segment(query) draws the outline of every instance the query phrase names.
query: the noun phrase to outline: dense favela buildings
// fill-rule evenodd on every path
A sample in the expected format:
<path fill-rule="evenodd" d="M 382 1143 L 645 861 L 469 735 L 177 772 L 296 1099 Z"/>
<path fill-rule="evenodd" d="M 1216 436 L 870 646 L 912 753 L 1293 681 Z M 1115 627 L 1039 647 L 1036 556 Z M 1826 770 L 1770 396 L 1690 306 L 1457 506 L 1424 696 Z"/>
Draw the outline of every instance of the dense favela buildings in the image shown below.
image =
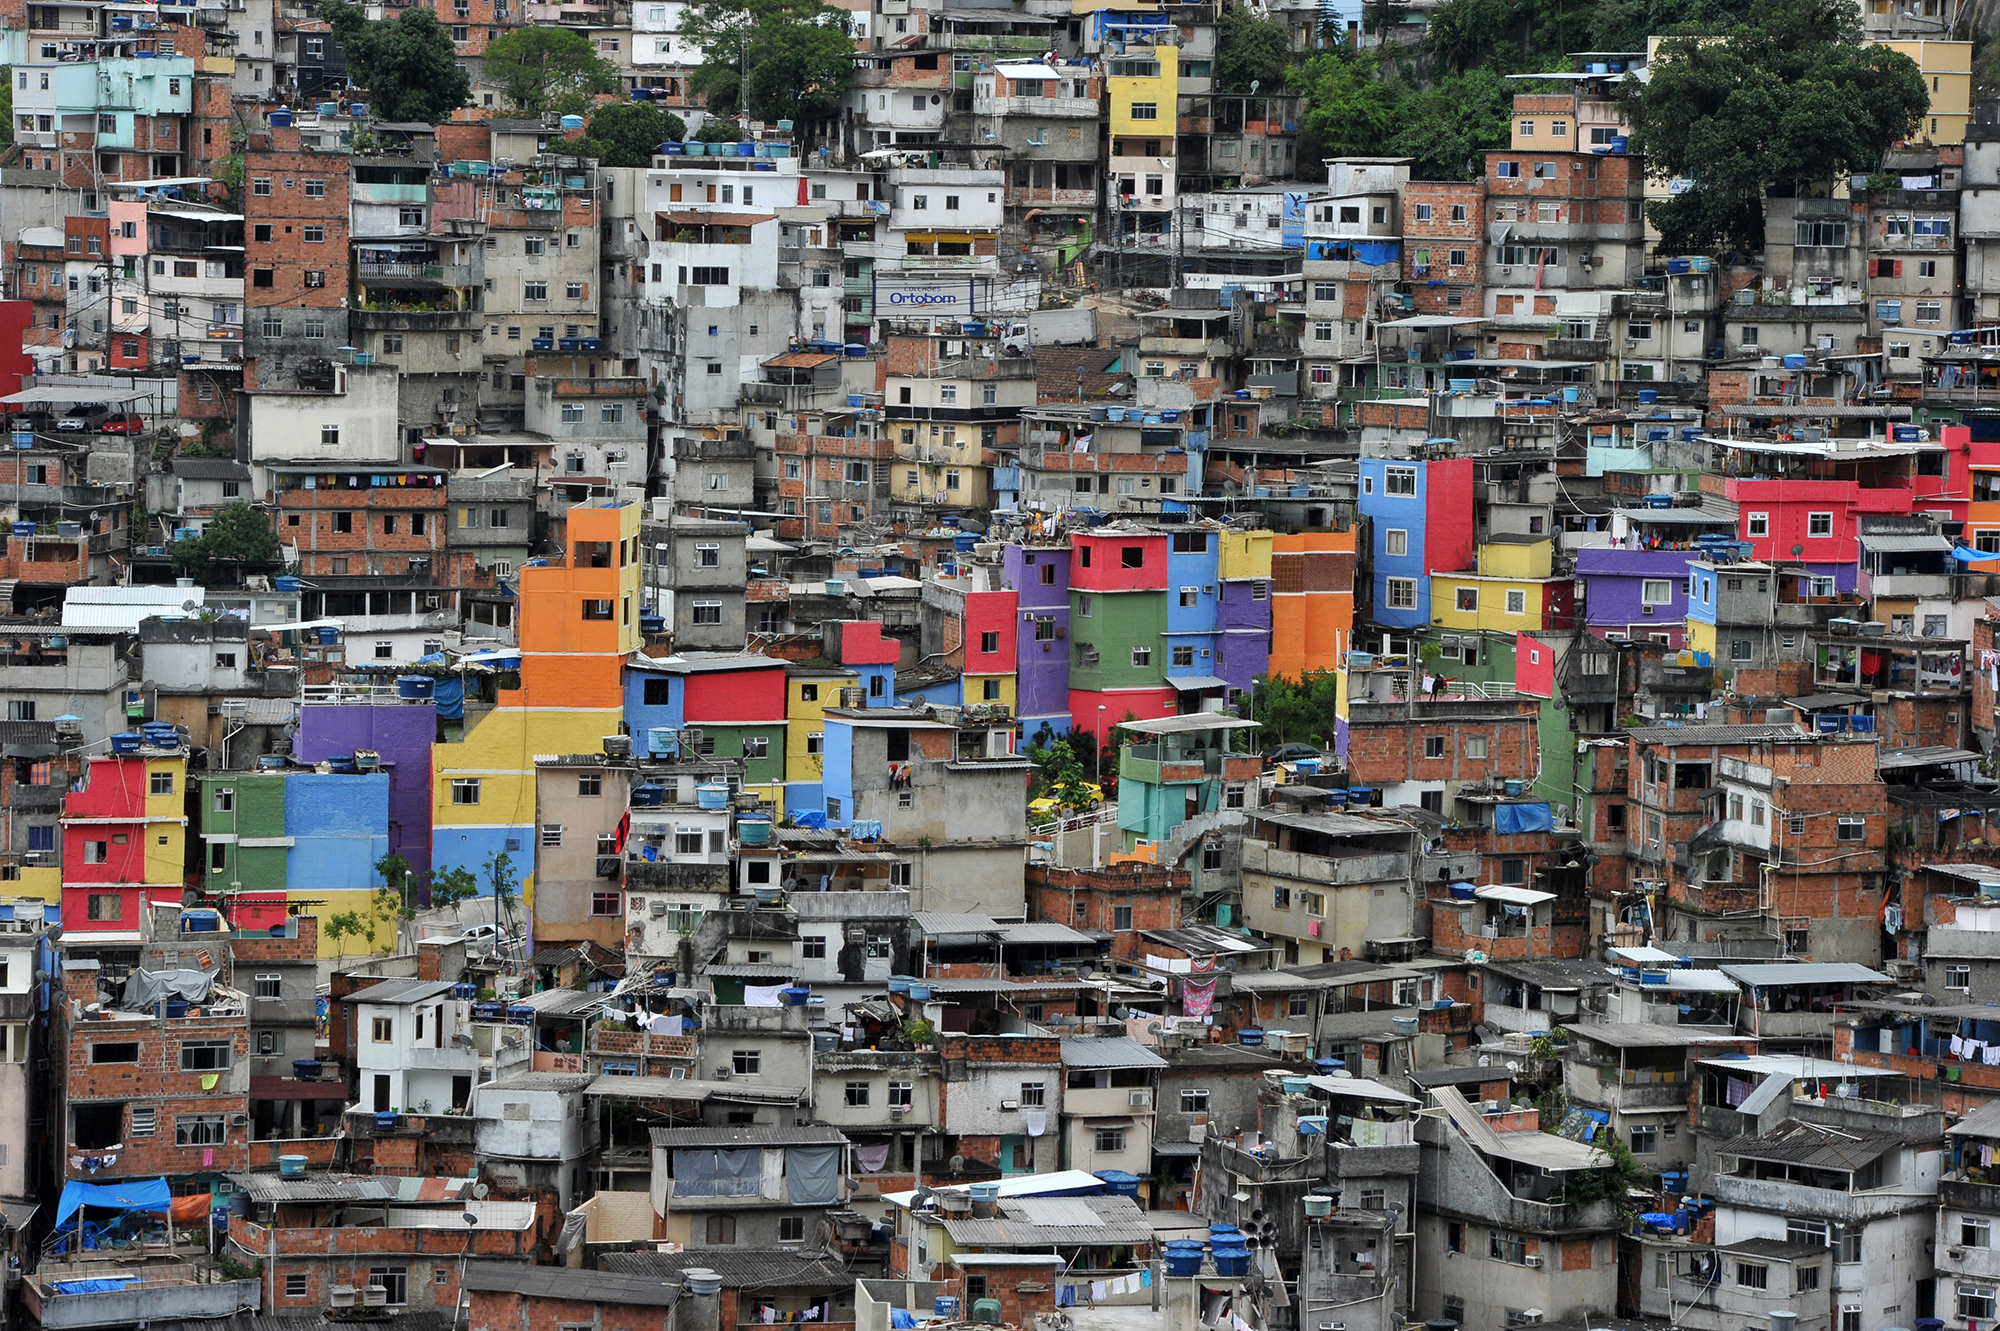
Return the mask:
<path fill-rule="evenodd" d="M 2000 971 L 1999 786 L 2000 462 L 1990 210 L 2000 134 L 1952 15 L 1867 10 L 1860 37 L 1915 61 L 1931 103 L 1873 170 L 1762 201 L 1762 247 L 1677 253 L 1645 210 L 1689 187 L 1634 152 L 1624 96 L 1673 53 L 1590 52 L 1516 81 L 1505 135 L 1445 174 L 1403 156 L 1320 156 L 1309 93 L 1233 69 L 1240 23 L 1268 20 L 1298 66 L 1425 43 L 1437 11 L 993 1 L 842 8 L 854 68 L 831 116 L 725 116 L 683 4 L 433 6 L 473 96 L 434 123 L 399 119 L 311 6 L 61 2 L 0 8 L 13 140 L 0 159 L 0 509 L 0 1223 L 9 1316 L 23 1328 L 317 1331 L 329 1322 L 701 1331 L 809 1322 L 864 1331 L 964 1321 L 1046 1331 L 1503 1331 L 1516 1327 L 1982 1331 L 2000 1314 Z M 607 63 L 581 114 L 532 114 L 507 96 L 507 42 L 567 32 Z M 672 109 L 653 153 L 604 141 L 631 107 Z"/>

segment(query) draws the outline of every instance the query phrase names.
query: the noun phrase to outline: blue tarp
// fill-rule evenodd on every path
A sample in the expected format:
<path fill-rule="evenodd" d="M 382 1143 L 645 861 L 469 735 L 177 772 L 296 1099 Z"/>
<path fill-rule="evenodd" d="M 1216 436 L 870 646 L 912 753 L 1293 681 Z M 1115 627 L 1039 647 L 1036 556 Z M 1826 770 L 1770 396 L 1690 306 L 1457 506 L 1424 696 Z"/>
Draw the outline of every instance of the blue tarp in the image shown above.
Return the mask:
<path fill-rule="evenodd" d="M 432 696 L 435 703 L 437 716 L 444 720 L 462 720 L 464 716 L 464 683 L 462 677 L 452 676 L 436 680 Z"/>
<path fill-rule="evenodd" d="M 1966 547 L 1960 544 L 1952 552 L 1953 558 L 1961 562 L 1974 563 L 1980 563 L 2000 561 L 2000 552 L 1983 552 Z"/>
<path fill-rule="evenodd" d="M 1554 830 L 1551 806 L 1546 803 L 1503 804 L 1495 805 L 1495 831 L 1503 835 Z"/>
<path fill-rule="evenodd" d="M 172 1196 L 168 1183 L 163 1178 L 102 1185 L 71 1181 L 65 1184 L 54 1223 L 58 1227 L 83 1207 L 164 1212 L 171 1210 Z"/>
<path fill-rule="evenodd" d="M 129 1280 L 120 1278 L 94 1278 L 52 1282 L 52 1287 L 56 1292 L 64 1294 L 79 1294 L 123 1291 L 127 1286 Z"/>
<path fill-rule="evenodd" d="M 913 1331 L 917 1324 L 916 1319 L 910 1311 L 902 1309 L 892 1308 L 890 1314 L 892 1331 Z"/>

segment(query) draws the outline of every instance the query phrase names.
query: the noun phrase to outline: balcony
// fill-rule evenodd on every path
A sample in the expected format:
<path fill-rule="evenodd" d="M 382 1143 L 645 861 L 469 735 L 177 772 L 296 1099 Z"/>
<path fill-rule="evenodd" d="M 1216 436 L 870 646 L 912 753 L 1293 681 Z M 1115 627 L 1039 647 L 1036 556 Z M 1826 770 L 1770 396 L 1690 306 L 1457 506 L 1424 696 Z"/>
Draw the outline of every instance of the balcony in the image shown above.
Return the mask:
<path fill-rule="evenodd" d="M 1220 359 L 1230 357 L 1233 348 L 1225 338 L 1184 338 L 1142 335 L 1140 342 L 1141 355 L 1152 355 Z"/>
<path fill-rule="evenodd" d="M 1011 96 L 1003 97 L 974 97 L 973 110 L 976 115 L 985 115 L 1093 119 L 1099 114 L 1099 102 L 1091 98 Z"/>
<path fill-rule="evenodd" d="M 478 327 L 482 317 L 479 312 L 470 310 L 452 310 L 374 309 L 355 307 L 349 311 L 350 334 L 356 336 L 368 332 L 468 332 Z"/>
<path fill-rule="evenodd" d="M 1403 880 L 1409 873 L 1409 859 L 1407 855 L 1358 853 L 1353 855 L 1323 856 L 1278 849 L 1265 842 L 1246 838 L 1242 844 L 1242 868 L 1244 872 L 1254 872 L 1308 882 L 1338 885 L 1350 885 Z"/>
<path fill-rule="evenodd" d="M 1944 573 L 1930 574 L 1878 574 L 1871 577 L 1869 585 L 1873 596 L 1880 598 L 1908 598 L 1942 600 L 1951 598 L 1954 592 L 1952 575 Z"/>
<path fill-rule="evenodd" d="M 1005 202 L 1010 206 L 1072 207 L 1095 210 L 1099 198 L 1097 189 L 1064 189 L 1009 186 Z"/>

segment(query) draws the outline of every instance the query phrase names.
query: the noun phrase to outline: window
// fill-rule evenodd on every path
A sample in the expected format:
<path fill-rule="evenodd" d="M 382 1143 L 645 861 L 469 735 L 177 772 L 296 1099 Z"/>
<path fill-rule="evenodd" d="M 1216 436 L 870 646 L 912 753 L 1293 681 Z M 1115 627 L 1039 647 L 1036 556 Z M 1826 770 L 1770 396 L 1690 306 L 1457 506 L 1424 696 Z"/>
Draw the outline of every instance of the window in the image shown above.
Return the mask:
<path fill-rule="evenodd" d="M 151 772 L 149 782 L 149 790 L 152 795 L 172 795 L 174 791 L 174 773 L 168 772 Z"/>
<path fill-rule="evenodd" d="M 1795 1267 L 1796 1289 L 1802 1293 L 1820 1289 L 1823 1267 L 1816 1263 L 1811 1265 Z"/>
<path fill-rule="evenodd" d="M 1526 614 L 1525 590 L 1517 589 L 1505 590 L 1504 609 L 1507 615 L 1522 615 Z"/>
<path fill-rule="evenodd" d="M 1485 760 L 1488 755 L 1488 737 L 1481 735 L 1466 736 L 1464 743 L 1464 753 L 1466 758 L 1470 760 Z"/>
<path fill-rule="evenodd" d="M 1384 493 L 1388 495 L 1414 496 L 1416 492 L 1416 480 L 1417 472 L 1414 467 L 1391 466 L 1384 469 Z"/>
<path fill-rule="evenodd" d="M 1408 555 L 1408 531 L 1404 529 L 1385 529 L 1384 540 L 1384 554 L 1393 557 L 1400 557 Z"/>
<path fill-rule="evenodd" d="M 1113 906 L 1113 929 L 1118 932 L 1129 931 L 1133 929 L 1133 907 L 1129 905 Z"/>
<path fill-rule="evenodd" d="M 280 974 L 270 973 L 262 973 L 255 976 L 254 985 L 254 996 L 263 999 L 277 999 L 282 997 L 282 978 Z"/>
<path fill-rule="evenodd" d="M 553 848 L 561 847 L 563 840 L 563 824 L 543 824 L 541 828 L 540 844 L 544 847 Z"/>
<path fill-rule="evenodd" d="M 1442 759 L 1446 757 L 1448 752 L 1448 737 L 1441 735 L 1424 736 L 1424 758 L 1429 759 Z"/>
<path fill-rule="evenodd" d="M 115 893 L 94 893 L 89 895 L 87 903 L 87 919 L 94 921 L 118 921 L 122 915 L 122 896 Z M 92 846 L 102 848 L 105 842 L 86 843 L 86 851 Z M 91 862 L 87 853 L 85 862 Z"/>
<path fill-rule="evenodd" d="M 2000 1305 L 1994 1287 L 1970 1284 L 1961 1282 L 1956 1285 L 1957 1301 L 1957 1313 L 1960 1318 L 1985 1321 L 1994 1319 L 1996 1310 Z"/>
<path fill-rule="evenodd" d="M 1969 991 L 1971 987 L 1971 968 L 1969 964 L 1947 964 L 1944 968 L 1944 988 L 1954 990 Z"/>
<path fill-rule="evenodd" d="M 727 1246 L 736 1244 L 736 1219 L 733 1215 L 721 1214 L 713 1214 L 706 1218 L 704 1239 L 709 1246 Z"/>
<path fill-rule="evenodd" d="M 217 1040 L 198 1040 L 182 1041 L 180 1048 L 180 1066 L 183 1071 L 211 1071 L 228 1069 L 233 1063 L 233 1043 L 230 1039 Z"/>
<path fill-rule="evenodd" d="M 378 1016 L 371 1019 L 370 1035 L 371 1043 L 392 1043 L 394 1036 L 394 1021 L 393 1017 Z"/>
<path fill-rule="evenodd" d="M 289 1299 L 303 1299 L 308 1297 L 309 1276 L 303 1272 L 295 1272 L 286 1274 L 285 1297 Z"/>
<path fill-rule="evenodd" d="M 90 1061 L 93 1065 L 102 1064 L 137 1064 L 140 1056 L 140 1044 L 136 1042 L 122 1042 L 97 1042 L 90 1046 Z"/>
<path fill-rule="evenodd" d="M 1417 580 L 1412 578 L 1401 578 L 1391 577 L 1386 580 L 1386 600 L 1389 607 L 1397 609 L 1415 609 L 1417 604 Z"/>
<path fill-rule="evenodd" d="M 739 1049 L 732 1051 L 732 1067 L 735 1074 L 748 1076 L 761 1074 L 761 1052 L 753 1049 L 747 1050 Z"/>
<path fill-rule="evenodd" d="M 1131 649 L 1131 663 L 1134 668 L 1146 668 L 1150 667 L 1152 648 L 1148 646 L 1136 646 Z"/>
<path fill-rule="evenodd" d="M 1823 248 L 1846 247 L 1848 226 L 1845 221 L 1831 220 L 1801 220 L 1796 221 L 1795 244 L 1800 247 Z"/>
<path fill-rule="evenodd" d="M 1045 1083 L 1040 1081 L 1034 1082 L 1025 1082 L 1020 1085 L 1019 1103 L 1024 1108 L 1045 1108 Z"/>
<path fill-rule="evenodd" d="M 1966 1247 L 1989 1248 L 1993 1246 L 1991 1221 L 1986 1217 L 1967 1215 L 1960 1218 L 1959 1244 Z"/>
<path fill-rule="evenodd" d="M 1768 1287 L 1768 1266 L 1762 1263 L 1738 1261 L 1735 1266 L 1735 1283 L 1741 1287 L 1763 1290 Z"/>
<path fill-rule="evenodd" d="M 1866 822 L 1864 818 L 1858 817 L 1843 816 L 1838 819 L 1837 830 L 1837 839 L 1842 842 L 1859 842 L 1864 840 L 1866 835 Z"/>
<path fill-rule="evenodd" d="M 1528 1255 L 1525 1236 L 1496 1229 L 1489 1232 L 1489 1259 L 1525 1266 Z"/>
<path fill-rule="evenodd" d="M 177 1146 L 213 1146 L 227 1144 L 226 1117 L 221 1114 L 178 1115 L 175 1120 L 175 1138 Z"/>
<path fill-rule="evenodd" d="M 722 603 L 718 601 L 693 602 L 691 618 L 693 623 L 699 625 L 719 625 L 722 621 Z"/>
<path fill-rule="evenodd" d="M 805 1235 L 805 1220 L 803 1216 L 782 1216 L 779 1223 L 779 1242 L 784 1243 L 802 1243 Z"/>
<path fill-rule="evenodd" d="M 368 1280 L 369 1286 L 379 1286 L 385 1290 L 387 1303 L 392 1306 L 402 1306 L 408 1303 L 408 1273 L 406 1267 L 369 1267 Z"/>
<path fill-rule="evenodd" d="M 1101 1127 L 1094 1131 L 1094 1150 L 1099 1153 L 1122 1153 L 1125 1148 L 1125 1132 L 1123 1128 Z"/>
<path fill-rule="evenodd" d="M 1653 1154 L 1658 1151 L 1658 1125 L 1644 1124 L 1633 1126 L 1630 1131 L 1630 1150 L 1634 1155 Z"/>
<path fill-rule="evenodd" d="M 1479 593 L 1477 588 L 1460 586 L 1455 589 L 1455 610 L 1462 612 L 1477 612 L 1479 603 Z"/>
<path fill-rule="evenodd" d="M 480 801 L 481 780 L 477 778 L 464 778 L 452 780 L 452 804 L 457 805 L 478 805 Z"/>
<path fill-rule="evenodd" d="M 870 1105 L 870 1083 L 863 1081 L 849 1081 L 844 1084 L 845 1102 L 848 1107 L 864 1107 Z"/>

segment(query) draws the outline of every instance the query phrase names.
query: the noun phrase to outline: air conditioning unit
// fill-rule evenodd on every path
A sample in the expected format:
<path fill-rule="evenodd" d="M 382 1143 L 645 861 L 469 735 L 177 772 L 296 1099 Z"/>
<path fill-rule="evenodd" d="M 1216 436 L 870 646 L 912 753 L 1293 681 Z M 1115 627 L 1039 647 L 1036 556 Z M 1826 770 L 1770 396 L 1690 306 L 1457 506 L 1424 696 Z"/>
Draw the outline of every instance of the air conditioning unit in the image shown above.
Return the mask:
<path fill-rule="evenodd" d="M 1001 1111 L 1015 1111 L 1019 1109 L 1018 1099 L 1001 1099 L 1000 1106 Z"/>
<path fill-rule="evenodd" d="M 1531 1255 L 1525 1256 L 1524 1265 L 1530 1268 L 1540 1268 L 1544 1260 L 1538 1255 Z M 1537 1315 L 1533 1320 L 1538 1323 L 1541 1318 Z M 1532 1324 L 1524 1317 L 1523 1324 Z"/>
<path fill-rule="evenodd" d="M 1655 613 L 1655 606 L 1649 604 L 1641 606 L 1642 615 L 1651 616 Z"/>
<path fill-rule="evenodd" d="M 1152 1093 L 1150 1089 L 1132 1089 L 1128 1097 L 1128 1106 L 1134 1108 L 1150 1108 L 1152 1103 Z"/>
<path fill-rule="evenodd" d="M 909 1107 L 897 1105 L 892 1105 L 889 1110 L 890 1116 L 892 1121 L 901 1121 L 906 1115 Z"/>
<path fill-rule="evenodd" d="M 329 1306 L 337 1308 L 351 1308 L 355 1306 L 358 1298 L 356 1288 L 350 1285 L 334 1285 L 329 1288 L 328 1293 Z"/>
<path fill-rule="evenodd" d="M 655 901 L 650 904 L 649 912 L 651 917 L 656 919 L 663 918 L 668 914 L 669 906 L 667 902 L 661 901 Z"/>

